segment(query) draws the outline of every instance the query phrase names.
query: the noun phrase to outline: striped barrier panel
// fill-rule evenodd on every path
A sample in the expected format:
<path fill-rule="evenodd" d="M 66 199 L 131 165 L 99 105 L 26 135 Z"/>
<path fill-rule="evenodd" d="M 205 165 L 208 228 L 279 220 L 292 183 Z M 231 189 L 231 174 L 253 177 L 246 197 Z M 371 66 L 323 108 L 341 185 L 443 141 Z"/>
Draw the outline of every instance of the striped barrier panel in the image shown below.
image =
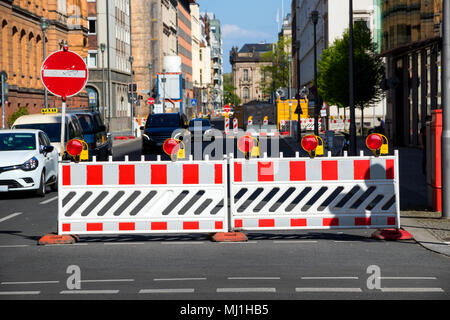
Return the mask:
<path fill-rule="evenodd" d="M 253 159 L 249 160 L 234 159 L 231 163 L 230 196 L 231 215 L 230 226 L 232 230 L 269 230 L 351 228 L 396 228 L 400 227 L 399 214 L 399 197 L 398 152 L 394 156 L 376 157 L 361 156 L 357 157 L 330 157 L 312 159 L 304 158 Z"/>
<path fill-rule="evenodd" d="M 58 216 L 58 234 L 103 234 L 138 233 L 164 233 L 223 232 L 228 231 L 227 192 L 227 161 L 147 162 L 111 161 L 109 162 L 72 163 L 60 163 L 59 167 Z"/>

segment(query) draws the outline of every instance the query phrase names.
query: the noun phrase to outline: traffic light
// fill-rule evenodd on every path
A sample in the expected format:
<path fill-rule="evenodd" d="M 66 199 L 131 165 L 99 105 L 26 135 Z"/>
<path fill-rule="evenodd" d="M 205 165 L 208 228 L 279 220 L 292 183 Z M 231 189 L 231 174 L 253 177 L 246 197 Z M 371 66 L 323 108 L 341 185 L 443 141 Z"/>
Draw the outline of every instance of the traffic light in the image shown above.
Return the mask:
<path fill-rule="evenodd" d="M 137 84 L 135 83 L 131 84 L 128 84 L 128 92 L 132 93 L 130 92 L 136 93 L 137 91 Z"/>

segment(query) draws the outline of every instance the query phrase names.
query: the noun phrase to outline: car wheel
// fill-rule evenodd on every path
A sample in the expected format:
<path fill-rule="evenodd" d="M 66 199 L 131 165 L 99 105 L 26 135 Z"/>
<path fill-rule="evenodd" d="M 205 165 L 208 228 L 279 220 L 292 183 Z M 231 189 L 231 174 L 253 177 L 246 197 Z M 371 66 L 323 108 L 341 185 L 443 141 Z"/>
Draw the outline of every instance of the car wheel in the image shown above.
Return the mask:
<path fill-rule="evenodd" d="M 45 175 L 45 173 L 43 170 L 41 174 L 40 183 L 38 189 L 36 190 L 36 194 L 41 197 L 44 197 L 46 193 Z"/>
<path fill-rule="evenodd" d="M 58 178 L 56 178 L 56 181 L 51 185 L 51 189 L 53 192 L 57 192 L 58 190 Z"/>

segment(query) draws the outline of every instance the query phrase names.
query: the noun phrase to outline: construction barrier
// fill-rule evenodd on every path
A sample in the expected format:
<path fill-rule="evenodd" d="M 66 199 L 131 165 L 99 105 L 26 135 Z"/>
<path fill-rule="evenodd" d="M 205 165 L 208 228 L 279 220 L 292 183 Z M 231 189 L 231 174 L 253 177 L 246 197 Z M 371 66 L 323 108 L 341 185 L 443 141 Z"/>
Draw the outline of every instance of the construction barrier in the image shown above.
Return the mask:
<path fill-rule="evenodd" d="M 228 230 L 227 201 L 227 161 L 149 162 L 110 161 L 109 162 L 71 163 L 60 163 L 59 167 L 58 214 L 58 234 L 99 234 L 144 233 L 164 233 L 223 232 Z"/>
<path fill-rule="evenodd" d="M 380 157 L 367 156 L 351 157 L 329 157 L 312 159 L 298 158 L 273 158 L 244 160 L 236 159 L 231 160 L 230 195 L 231 218 L 230 225 L 233 230 L 269 230 L 352 228 L 398 228 L 400 224 L 398 166 L 398 153 L 394 156 Z"/>

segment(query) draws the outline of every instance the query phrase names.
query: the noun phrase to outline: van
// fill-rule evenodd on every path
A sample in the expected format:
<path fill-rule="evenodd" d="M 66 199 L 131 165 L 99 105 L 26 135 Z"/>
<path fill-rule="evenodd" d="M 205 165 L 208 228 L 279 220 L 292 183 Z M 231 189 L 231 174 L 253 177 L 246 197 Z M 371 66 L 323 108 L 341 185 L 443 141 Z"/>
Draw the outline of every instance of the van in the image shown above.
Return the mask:
<path fill-rule="evenodd" d="M 55 114 L 34 114 L 21 116 L 13 123 L 12 129 L 37 129 L 45 132 L 50 140 L 52 146 L 61 154 L 62 147 L 61 144 L 61 114 L 57 113 Z M 72 139 L 77 139 L 84 140 L 83 131 L 80 123 L 77 117 L 73 114 L 66 114 L 65 128 L 66 126 L 65 135 L 65 143 Z"/>

